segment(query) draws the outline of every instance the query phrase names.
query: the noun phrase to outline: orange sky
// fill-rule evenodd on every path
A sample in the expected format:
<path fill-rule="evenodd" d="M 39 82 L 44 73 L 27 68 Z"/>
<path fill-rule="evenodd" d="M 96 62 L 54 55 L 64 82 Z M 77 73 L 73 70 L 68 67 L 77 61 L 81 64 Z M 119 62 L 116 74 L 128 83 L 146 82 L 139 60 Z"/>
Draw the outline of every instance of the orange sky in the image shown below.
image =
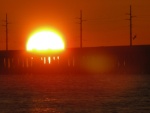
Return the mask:
<path fill-rule="evenodd" d="M 84 10 L 83 11 L 83 18 L 87 20 L 83 24 L 83 46 L 101 46 L 124 45 L 129 45 L 129 21 L 125 19 L 129 19 L 129 16 L 125 14 L 129 13 L 129 7 L 132 3 L 133 16 L 137 16 L 133 20 L 133 35 L 136 34 L 137 38 L 133 42 L 133 44 L 150 44 L 150 0 L 87 0 L 29 0 L 0 0 L 0 25 L 6 24 L 2 21 L 5 20 L 5 15 L 7 11 L 9 24 L 8 28 L 9 36 L 9 49 L 25 49 L 25 44 L 30 34 L 35 30 L 42 27 L 47 27 L 54 28 L 60 32 L 64 37 L 67 42 L 67 47 L 79 47 L 79 21 L 78 19 L 80 14 L 80 9 Z M 0 49 L 5 49 L 5 26 L 0 26 Z"/>

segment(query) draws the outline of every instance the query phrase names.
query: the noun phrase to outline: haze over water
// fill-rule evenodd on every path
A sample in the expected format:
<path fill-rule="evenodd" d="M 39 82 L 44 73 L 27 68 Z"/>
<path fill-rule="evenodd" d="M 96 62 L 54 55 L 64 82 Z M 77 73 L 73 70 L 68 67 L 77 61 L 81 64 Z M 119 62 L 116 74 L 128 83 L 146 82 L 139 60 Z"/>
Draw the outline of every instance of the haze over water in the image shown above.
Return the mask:
<path fill-rule="evenodd" d="M 0 75 L 0 109 L 1 113 L 13 113 L 11 112 L 18 113 L 146 113 L 150 112 L 150 77 L 145 75 L 86 75 L 77 75 L 68 74 L 64 75 Z"/>

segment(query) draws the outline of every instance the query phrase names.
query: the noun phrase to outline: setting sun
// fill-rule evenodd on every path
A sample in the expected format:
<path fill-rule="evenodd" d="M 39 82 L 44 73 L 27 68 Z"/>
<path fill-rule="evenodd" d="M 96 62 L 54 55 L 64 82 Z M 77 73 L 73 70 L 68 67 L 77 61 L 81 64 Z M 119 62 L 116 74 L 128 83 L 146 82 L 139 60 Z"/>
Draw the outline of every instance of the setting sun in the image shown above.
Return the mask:
<path fill-rule="evenodd" d="M 37 32 L 30 37 L 29 38 L 29 39 L 26 46 L 27 51 L 56 51 L 63 50 L 64 48 L 64 41 L 63 41 L 61 36 L 58 34 L 52 31 L 45 31 L 47 30 L 43 31 Z"/>

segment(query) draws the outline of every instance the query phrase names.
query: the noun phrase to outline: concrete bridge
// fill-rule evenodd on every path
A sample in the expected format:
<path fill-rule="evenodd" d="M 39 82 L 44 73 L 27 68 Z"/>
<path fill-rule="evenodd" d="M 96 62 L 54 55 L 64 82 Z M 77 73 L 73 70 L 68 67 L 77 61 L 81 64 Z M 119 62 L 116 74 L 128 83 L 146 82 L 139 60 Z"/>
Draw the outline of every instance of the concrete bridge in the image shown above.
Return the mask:
<path fill-rule="evenodd" d="M 51 54 L 52 53 L 43 54 L 29 53 L 23 50 L 16 50 L 0 51 L 0 74 L 35 74 L 52 73 L 57 74 L 62 73 L 67 74 L 65 73 L 90 74 L 117 73 L 146 74 L 150 74 L 150 45 L 141 45 L 139 46 L 119 46 L 99 47 L 95 47 L 77 48 L 73 48 L 67 49 L 63 52 L 59 53 L 55 53 Z"/>

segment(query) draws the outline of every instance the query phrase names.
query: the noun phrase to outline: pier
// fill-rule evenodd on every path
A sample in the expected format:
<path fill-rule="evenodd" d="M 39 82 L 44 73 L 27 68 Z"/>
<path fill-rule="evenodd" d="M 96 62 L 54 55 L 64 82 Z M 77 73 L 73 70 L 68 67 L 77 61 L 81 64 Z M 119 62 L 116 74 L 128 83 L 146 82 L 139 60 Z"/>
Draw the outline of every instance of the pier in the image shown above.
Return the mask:
<path fill-rule="evenodd" d="M 39 54 L 28 52 L 24 50 L 7 50 L 9 51 L 1 50 L 0 53 L 0 74 L 46 74 L 44 73 L 53 74 L 60 74 L 60 73 L 64 74 L 68 73 L 87 74 L 108 74 L 113 73 L 144 74 L 150 74 L 150 45 L 138 45 L 136 46 L 118 46 L 96 47 L 74 48 L 69 48 L 64 51 L 65 52 L 55 53 Z"/>

